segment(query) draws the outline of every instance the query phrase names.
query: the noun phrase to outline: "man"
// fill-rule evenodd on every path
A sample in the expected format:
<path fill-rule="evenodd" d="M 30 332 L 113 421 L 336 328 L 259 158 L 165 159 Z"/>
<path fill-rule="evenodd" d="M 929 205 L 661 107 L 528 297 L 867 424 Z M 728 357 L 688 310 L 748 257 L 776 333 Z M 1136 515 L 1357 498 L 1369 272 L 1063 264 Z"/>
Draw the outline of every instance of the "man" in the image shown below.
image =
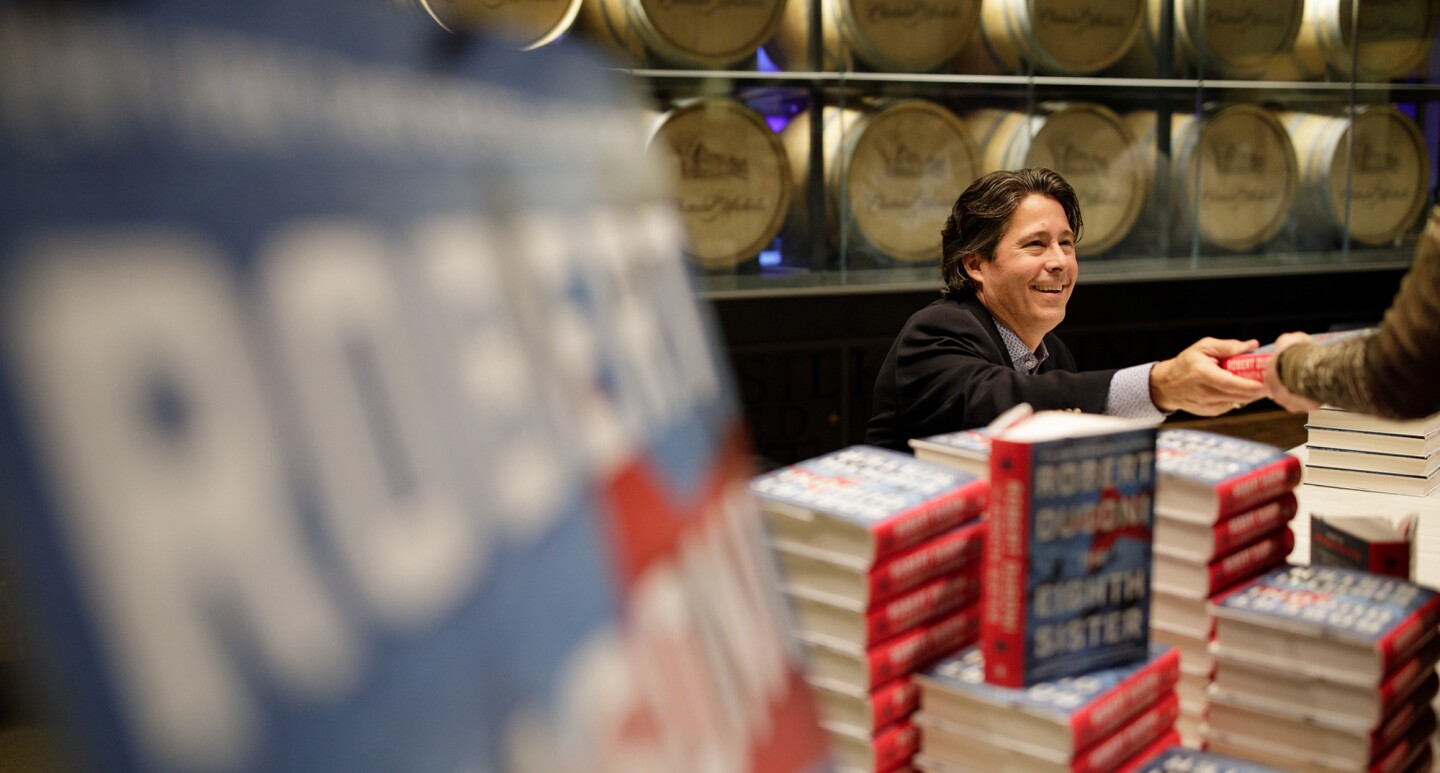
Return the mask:
<path fill-rule="evenodd" d="M 1259 342 L 1203 338 L 1172 359 L 1116 370 L 1078 372 L 1072 355 L 1052 330 L 1062 321 L 1079 273 L 1074 247 L 1081 234 L 1081 213 L 1072 187 L 1048 168 L 993 172 L 975 181 L 959 196 L 942 231 L 942 297 L 910 317 L 878 373 L 866 443 L 907 451 L 909 439 L 986 425 L 1009 407 L 1024 402 L 1039 410 L 1067 409 L 1160 421 L 1170 411 L 1182 409 L 1200 415 L 1217 415 L 1265 396 L 1263 384 L 1231 374 L 1218 366 L 1215 359 L 1253 350 Z"/>

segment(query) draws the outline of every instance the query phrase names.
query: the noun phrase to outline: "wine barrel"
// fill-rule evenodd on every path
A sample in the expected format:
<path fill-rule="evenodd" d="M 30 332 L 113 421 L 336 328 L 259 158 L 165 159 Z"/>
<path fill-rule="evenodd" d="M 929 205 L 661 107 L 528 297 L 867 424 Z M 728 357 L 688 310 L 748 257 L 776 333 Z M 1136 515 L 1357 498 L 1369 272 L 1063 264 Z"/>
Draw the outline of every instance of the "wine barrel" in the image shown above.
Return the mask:
<path fill-rule="evenodd" d="M 1427 61 L 1440 18 L 1440 5 L 1432 0 L 1360 0 L 1357 10 L 1353 0 L 1306 0 L 1304 16 L 1290 63 L 1301 78 L 1320 79 L 1331 73 L 1347 79 L 1353 77 L 1360 80 L 1389 80 L 1405 76 Z"/>
<path fill-rule="evenodd" d="M 420 0 L 422 7 L 444 28 L 453 32 L 480 32 L 514 40 L 522 50 L 531 50 L 555 41 L 571 28 L 579 12 L 583 0 L 523 0 L 519 2 L 488 2 L 484 0 Z"/>
<path fill-rule="evenodd" d="M 1294 144 L 1302 182 L 1301 204 L 1303 213 L 1332 231 L 1343 232 L 1347 226 L 1352 239 L 1365 245 L 1391 244 L 1401 233 L 1414 226 L 1426 200 L 1429 178 L 1430 158 L 1422 132 L 1411 118 L 1388 104 L 1358 107 L 1351 122 L 1350 115 L 1295 112 L 1281 116 Z"/>
<path fill-rule="evenodd" d="M 1149 192 L 1150 180 L 1136 154 L 1136 139 L 1119 115 L 1101 104 L 1055 102 L 1039 104 L 1033 112 L 987 109 L 967 113 L 964 120 L 982 150 L 981 172 L 1046 166 L 1062 175 L 1074 187 L 1084 219 L 1084 231 L 1076 250 L 1082 255 L 1096 255 L 1118 244 L 1133 228 Z"/>
<path fill-rule="evenodd" d="M 751 57 L 776 31 L 784 11 L 784 0 L 584 0 L 581 7 L 581 27 L 587 34 L 638 63 L 701 69 L 721 69 L 738 64 Z"/>
<path fill-rule="evenodd" d="M 978 37 L 964 48 L 954 63 L 955 71 L 974 73 L 1024 73 L 1027 63 L 1038 72 L 1063 75 L 1080 75 L 1094 73 L 1115 63 L 1130 47 L 1140 32 L 1144 18 L 1144 0 L 985 0 L 981 8 Z"/>
<path fill-rule="evenodd" d="M 957 196 L 978 176 L 978 154 L 963 123 L 945 107 L 919 98 L 869 102 L 861 106 L 823 108 L 821 133 L 828 236 L 833 242 L 857 253 L 873 251 L 889 259 L 909 263 L 938 262 L 940 255 L 940 231 Z M 797 182 L 804 182 L 809 166 L 812 111 L 802 113 L 781 133 Z M 806 217 L 797 205 L 795 218 Z"/>
<path fill-rule="evenodd" d="M 864 68 L 889 72 L 926 72 L 946 67 L 972 37 L 976 27 L 982 0 L 818 0 L 821 20 L 822 70 L 852 70 Z M 778 65 L 788 70 L 809 70 L 809 58 L 811 0 L 788 0 L 782 22 L 773 43 L 767 50 Z"/>
<path fill-rule="evenodd" d="M 1274 237 L 1285 226 L 1299 189 L 1299 174 L 1289 133 L 1271 111 L 1249 104 L 1235 104 L 1208 109 L 1199 120 L 1194 113 L 1176 113 L 1171 116 L 1171 199 L 1183 225 L 1197 231 L 1203 240 L 1228 251 L 1253 250 Z M 1151 169 L 1155 163 L 1155 112 L 1138 110 L 1125 116 Z"/>
<path fill-rule="evenodd" d="M 686 252 L 694 262 L 707 269 L 729 268 L 754 258 L 776 238 L 786 217 L 793 185 L 787 156 L 779 138 L 758 112 L 729 97 L 704 97 L 678 102 L 655 120 L 648 142 L 649 151 L 672 175 L 675 195 L 687 236 Z"/>

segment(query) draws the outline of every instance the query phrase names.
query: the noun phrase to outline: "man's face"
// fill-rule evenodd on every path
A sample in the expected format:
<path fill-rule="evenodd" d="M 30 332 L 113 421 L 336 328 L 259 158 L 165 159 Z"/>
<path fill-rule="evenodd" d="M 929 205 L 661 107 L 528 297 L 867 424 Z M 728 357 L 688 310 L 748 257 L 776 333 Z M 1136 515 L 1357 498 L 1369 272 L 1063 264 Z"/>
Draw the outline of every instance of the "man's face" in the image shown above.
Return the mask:
<path fill-rule="evenodd" d="M 1018 206 L 996 248 L 994 261 L 986 261 L 977 256 L 966 256 L 965 265 L 976 286 L 976 296 L 996 318 L 1014 331 L 1033 351 L 1045 334 L 1054 329 L 1064 318 L 1066 306 L 1078 277 L 1073 235 L 1063 209 L 1056 199 L 1039 194 L 1030 194 Z"/>

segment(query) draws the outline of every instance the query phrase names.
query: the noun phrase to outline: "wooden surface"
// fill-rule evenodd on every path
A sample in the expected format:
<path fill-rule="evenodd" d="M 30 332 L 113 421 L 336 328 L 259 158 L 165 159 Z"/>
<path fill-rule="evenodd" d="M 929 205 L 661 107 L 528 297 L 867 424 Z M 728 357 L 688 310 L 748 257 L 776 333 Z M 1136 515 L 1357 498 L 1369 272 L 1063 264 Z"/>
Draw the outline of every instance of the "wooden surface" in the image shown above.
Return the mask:
<path fill-rule="evenodd" d="M 1163 424 L 1161 429 L 1184 428 L 1199 429 L 1270 444 L 1288 450 L 1304 443 L 1306 439 L 1305 424 L 1306 414 L 1291 414 L 1275 408 L 1267 400 L 1254 406 L 1219 417 L 1204 418 L 1185 415 L 1175 417 Z"/>

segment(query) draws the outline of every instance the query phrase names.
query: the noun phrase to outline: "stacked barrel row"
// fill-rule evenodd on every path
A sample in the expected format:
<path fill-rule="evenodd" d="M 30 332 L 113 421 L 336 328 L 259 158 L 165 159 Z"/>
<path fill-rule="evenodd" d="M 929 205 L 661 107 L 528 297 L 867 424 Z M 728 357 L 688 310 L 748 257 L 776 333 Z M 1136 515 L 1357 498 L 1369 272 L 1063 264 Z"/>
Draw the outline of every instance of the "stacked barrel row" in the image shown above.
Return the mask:
<path fill-rule="evenodd" d="M 1429 152 L 1414 119 L 1394 107 L 1380 104 L 1322 113 L 1280 111 L 1248 104 L 1213 105 L 1194 113 L 1118 112 L 1092 102 L 1043 102 L 1026 111 L 987 108 L 958 111 L 924 99 L 868 99 L 799 112 L 778 135 L 758 112 L 729 97 L 686 100 L 655 118 L 649 140 L 652 153 L 671 166 L 694 257 L 703 267 L 724 268 L 751 259 L 782 233 L 786 242 L 805 244 L 821 238 L 852 256 L 866 255 L 895 264 L 934 265 L 939 257 L 939 231 L 957 194 L 976 177 L 991 170 L 1046 165 L 1074 183 L 1086 219 L 1080 254 L 1097 255 L 1130 241 L 1138 254 L 1154 255 L 1158 228 L 1168 228 L 1186 246 L 1196 236 L 1211 250 L 1242 252 L 1258 249 L 1280 236 L 1338 241 L 1345 232 L 1359 245 L 1387 245 L 1414 225 L 1428 195 Z M 808 212 L 805 186 L 816 158 L 822 166 L 824 216 Z M 1157 195 L 1156 178 L 1163 171 L 1170 185 Z M 1160 142 L 1155 129 L 1169 123 L 1168 143 Z M 1168 144 L 1168 158 L 1157 149 Z"/>
<path fill-rule="evenodd" d="M 900 72 L 1023 73 L 1086 75 L 1101 73 L 1147 77 L 1167 74 L 1224 78 L 1389 80 L 1405 76 L 1426 60 L 1440 11 L 1431 0 L 530 0 L 504 3 L 491 0 L 416 0 L 447 29 L 508 30 L 523 47 L 537 47 L 557 39 L 578 23 L 579 31 L 648 66 L 708 69 L 750 66 L 761 47 L 786 70 L 870 70 Z M 1160 40 L 1167 11 L 1174 27 L 1174 42 Z M 1175 53 L 1167 68 L 1160 60 L 1167 49 Z"/>

